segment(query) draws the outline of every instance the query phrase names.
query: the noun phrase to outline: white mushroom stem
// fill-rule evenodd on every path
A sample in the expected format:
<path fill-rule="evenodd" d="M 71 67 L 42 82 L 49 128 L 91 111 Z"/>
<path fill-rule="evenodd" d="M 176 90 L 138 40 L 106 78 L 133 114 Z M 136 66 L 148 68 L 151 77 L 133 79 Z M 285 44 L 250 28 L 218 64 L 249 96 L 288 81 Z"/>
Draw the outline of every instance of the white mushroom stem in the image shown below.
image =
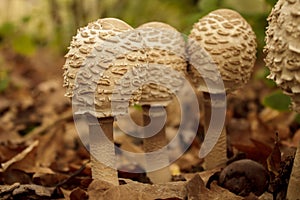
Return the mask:
<path fill-rule="evenodd" d="M 299 196 L 300 178 L 300 142 L 299 142 L 297 150 L 295 155 L 294 162 L 292 170 L 290 177 L 289 184 L 288 183 L 287 195 L 286 199 L 289 200 L 296 200 L 300 198 Z"/>
<path fill-rule="evenodd" d="M 227 158 L 227 146 L 226 127 L 224 126 L 222 130 L 222 132 L 217 142 L 213 148 L 205 158 L 205 160 L 204 165 L 205 169 L 212 169 L 220 166 L 226 164 Z M 206 134 L 209 126 L 210 124 L 212 127 L 214 122 L 211 122 L 211 110 L 212 108 L 210 94 L 205 92 L 203 94 L 203 100 L 204 120 L 204 129 Z M 216 136 L 220 133 L 215 133 Z"/>
<path fill-rule="evenodd" d="M 90 154 L 91 152 L 92 175 L 93 179 L 106 181 L 114 185 L 119 185 L 117 171 L 113 166 L 115 166 L 115 158 L 116 160 L 115 151 L 113 137 L 113 126 L 114 118 L 112 117 L 99 118 L 97 122 L 93 116 L 88 116 L 89 128 Z M 104 136 L 98 131 L 101 126 L 102 132 L 103 130 Z M 105 162 L 106 163 L 100 162 L 100 160 Z M 107 138 L 109 141 L 111 142 L 107 142 Z"/>
<path fill-rule="evenodd" d="M 148 166 L 151 165 L 151 167 L 160 166 L 167 166 L 160 169 L 151 172 L 147 172 L 147 175 L 150 179 L 152 183 L 163 183 L 171 181 L 171 173 L 169 169 L 169 158 L 167 150 L 163 148 L 167 146 L 167 142 L 165 130 L 165 125 L 156 134 L 150 137 L 144 138 L 143 143 L 143 147 L 146 154 L 146 163 Z M 164 120 L 164 116 L 165 112 L 159 107 L 152 106 L 151 110 L 152 114 L 151 120 L 149 114 L 150 106 L 148 105 L 143 105 L 142 107 L 143 111 L 143 115 L 144 127 L 151 123 L 155 123 L 159 121 Z M 155 157 L 147 155 L 147 153 L 157 151 L 159 150 L 163 152 Z M 147 128 L 145 130 L 145 136 L 152 134 L 153 129 Z"/>

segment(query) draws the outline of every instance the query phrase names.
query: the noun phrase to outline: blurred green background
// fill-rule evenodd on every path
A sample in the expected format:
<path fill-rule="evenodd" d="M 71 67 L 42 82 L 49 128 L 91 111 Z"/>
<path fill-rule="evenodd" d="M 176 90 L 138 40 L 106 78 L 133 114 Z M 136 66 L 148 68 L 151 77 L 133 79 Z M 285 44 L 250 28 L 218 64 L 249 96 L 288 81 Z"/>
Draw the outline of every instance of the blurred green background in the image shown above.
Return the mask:
<path fill-rule="evenodd" d="M 77 28 L 84 26 L 89 22 L 99 18 L 110 17 L 115 17 L 120 18 L 134 27 L 150 21 L 160 21 L 168 23 L 176 28 L 182 33 L 189 34 L 193 24 L 201 17 L 213 10 L 220 8 L 230 8 L 239 12 L 252 26 L 257 35 L 260 50 L 263 46 L 264 40 L 264 33 L 266 25 L 266 18 L 270 11 L 276 0 L 253 0 L 249 1 L 235 0 L 0 0 L 0 47 L 11 48 L 18 54 L 31 55 L 35 53 L 39 48 L 48 47 L 53 49 L 59 53 L 66 53 L 71 37 L 76 34 Z"/>
<path fill-rule="evenodd" d="M 188 35 L 194 23 L 211 11 L 221 8 L 229 8 L 237 11 L 249 22 L 255 32 L 257 37 L 258 47 L 256 70 L 253 79 L 259 79 L 264 81 L 267 87 L 275 88 L 274 83 L 265 78 L 268 73 L 268 69 L 264 66 L 262 49 L 264 45 L 265 32 L 267 25 L 267 18 L 272 8 L 278 0 L 253 0 L 249 1 L 243 0 L 0 0 L 0 93 L 5 91 L 10 85 L 13 71 L 20 70 L 19 66 L 24 65 L 24 60 L 31 65 L 33 60 L 39 60 L 37 64 L 38 68 L 46 68 L 47 74 L 51 72 L 57 76 L 61 76 L 61 70 L 66 52 L 72 38 L 79 27 L 86 26 L 89 22 L 97 20 L 98 18 L 111 17 L 119 18 L 134 27 L 136 27 L 146 22 L 155 21 L 161 21 L 169 24 L 184 34 Z M 30 71 L 22 72 L 21 77 L 25 75 L 32 79 L 34 75 Z M 280 93 L 280 101 L 283 94 Z M 43 59 L 48 55 L 47 60 Z M 12 62 L 15 64 L 11 67 Z M 37 79 L 38 75 L 33 78 Z M 273 101 L 272 97 L 269 101 Z"/>

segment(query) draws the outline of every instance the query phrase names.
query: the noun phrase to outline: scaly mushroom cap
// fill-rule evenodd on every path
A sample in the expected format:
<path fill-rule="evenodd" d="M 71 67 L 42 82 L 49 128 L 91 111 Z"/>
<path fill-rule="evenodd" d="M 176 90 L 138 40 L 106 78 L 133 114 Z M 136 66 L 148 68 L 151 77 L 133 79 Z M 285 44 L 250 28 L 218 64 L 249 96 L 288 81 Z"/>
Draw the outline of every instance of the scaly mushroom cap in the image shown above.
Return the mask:
<path fill-rule="evenodd" d="M 134 30 L 127 24 L 120 20 L 112 18 L 99 19 L 95 22 L 89 23 L 86 27 L 80 28 L 77 35 L 73 39 L 69 48 L 70 49 L 66 56 L 66 62 L 64 66 L 64 85 L 67 89 L 66 96 L 74 98 L 73 100 L 80 105 L 91 104 L 91 101 L 94 101 L 95 109 L 96 110 L 80 106 L 77 107 L 76 114 L 88 112 L 99 118 L 104 117 L 112 116 L 111 104 L 113 91 L 115 87 L 120 86 L 124 96 L 127 95 L 126 90 L 132 84 L 132 80 L 123 80 L 120 83 L 120 79 L 127 71 L 127 70 L 142 63 L 146 63 L 146 56 L 141 47 L 142 40 Z M 130 100 L 131 103 L 138 100 L 140 96 L 138 91 L 135 92 Z M 75 80 L 79 73 L 83 73 L 80 79 Z M 89 93 L 94 95 L 82 95 Z"/>
<path fill-rule="evenodd" d="M 274 80 L 278 86 L 280 86 L 284 91 L 284 92 L 290 96 L 293 102 L 293 106 L 295 111 L 300 112 L 300 0 L 279 0 L 276 4 L 268 18 L 269 25 L 266 32 L 266 45 L 264 49 L 266 56 L 265 61 L 270 70 L 270 74 L 267 78 Z"/>
<path fill-rule="evenodd" d="M 173 88 L 174 92 L 183 83 L 183 79 L 186 75 L 186 71 L 187 65 L 185 51 L 185 43 L 184 39 L 180 33 L 176 29 L 169 25 L 161 22 L 151 22 L 143 24 L 136 29 L 141 33 L 145 47 L 147 56 L 147 61 L 149 65 L 148 73 L 149 79 L 154 79 L 156 83 L 161 83 L 159 84 L 153 84 L 151 83 L 143 86 L 142 91 L 142 96 L 140 100 L 140 104 L 145 105 L 154 105 L 154 104 L 158 105 L 165 106 L 170 103 L 173 97 L 172 91 L 169 89 Z M 174 70 L 182 74 L 179 76 L 175 76 L 169 73 L 169 69 Z"/>
<path fill-rule="evenodd" d="M 187 52 L 191 63 L 200 63 L 202 69 L 200 77 L 199 73 L 196 70 L 195 66 L 191 66 L 190 73 L 191 80 L 200 91 L 215 93 L 221 93 L 220 88 L 210 88 L 209 92 L 205 84 L 205 80 L 217 85 L 218 79 L 214 67 L 211 67 L 214 62 L 217 67 L 224 83 L 226 91 L 230 92 L 239 88 L 249 80 L 253 69 L 256 58 L 256 37 L 251 27 L 243 17 L 235 11 L 227 9 L 219 9 L 212 12 L 195 23 L 189 37 L 188 49 Z M 203 55 L 196 56 L 197 52 L 201 54 L 201 49 Z M 207 58 L 208 55 L 204 53 L 205 51 L 209 54 L 210 58 Z M 201 61 L 195 59 L 203 57 Z"/>
<path fill-rule="evenodd" d="M 76 75 L 78 71 L 88 56 L 97 44 L 105 39 L 110 37 L 121 33 L 121 32 L 134 29 L 124 22 L 118 19 L 112 18 L 104 18 L 90 23 L 85 27 L 80 28 L 77 32 L 77 35 L 73 37 L 69 47 L 69 52 L 65 55 L 66 61 L 63 67 L 64 71 L 63 78 L 64 76 L 64 87 L 66 87 L 66 96 L 71 98 L 73 95 L 73 90 L 75 86 L 75 81 Z"/>

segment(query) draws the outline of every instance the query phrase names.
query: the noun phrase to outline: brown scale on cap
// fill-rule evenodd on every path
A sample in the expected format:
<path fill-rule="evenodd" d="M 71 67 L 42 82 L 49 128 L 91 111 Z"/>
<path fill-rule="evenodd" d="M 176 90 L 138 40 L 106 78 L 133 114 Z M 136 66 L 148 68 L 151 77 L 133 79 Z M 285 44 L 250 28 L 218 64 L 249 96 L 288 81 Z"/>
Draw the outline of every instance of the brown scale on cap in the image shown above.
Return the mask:
<path fill-rule="evenodd" d="M 293 102 L 293 106 L 295 111 L 300 112 L 300 0 L 279 0 L 273 9 L 271 13 L 268 18 L 269 25 L 266 32 L 266 45 L 264 51 L 266 55 L 265 61 L 270 70 L 270 74 L 268 77 L 276 82 L 276 84 L 282 88 L 284 92 L 290 96 Z"/>
<path fill-rule="evenodd" d="M 225 9 L 220 9 L 210 13 L 195 23 L 189 37 L 188 55 L 193 54 L 201 48 L 208 52 L 212 63 L 216 64 L 217 67 L 225 85 L 226 91 L 231 91 L 236 89 L 245 84 L 250 78 L 256 58 L 256 37 L 250 26 L 242 16 L 233 10 Z M 196 86 L 202 91 L 208 92 L 208 90 L 205 86 L 203 79 L 198 74 L 193 66 L 191 68 L 191 78 Z M 201 75 L 203 78 L 214 81 L 215 74 L 214 69 L 211 69 L 208 64 L 207 67 L 203 66 L 204 71 Z M 213 93 L 218 93 L 218 91 L 211 88 Z"/>

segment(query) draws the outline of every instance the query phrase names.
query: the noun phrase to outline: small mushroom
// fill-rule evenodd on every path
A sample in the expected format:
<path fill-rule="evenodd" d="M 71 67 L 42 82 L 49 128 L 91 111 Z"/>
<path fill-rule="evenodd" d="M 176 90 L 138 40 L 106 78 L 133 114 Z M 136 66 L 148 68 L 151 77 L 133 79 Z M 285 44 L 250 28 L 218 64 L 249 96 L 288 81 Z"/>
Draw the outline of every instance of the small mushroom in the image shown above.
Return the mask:
<path fill-rule="evenodd" d="M 206 133 L 210 124 L 211 116 L 211 111 L 213 107 L 221 112 L 221 108 L 225 107 L 226 103 L 216 101 L 218 105 L 211 105 L 211 99 L 222 99 L 222 95 L 225 94 L 224 87 L 227 93 L 234 91 L 242 87 L 250 78 L 256 58 L 256 37 L 251 27 L 243 17 L 238 13 L 232 10 L 226 9 L 219 9 L 212 12 L 200 19 L 193 27 L 188 39 L 188 49 L 187 51 L 190 63 L 189 76 L 198 91 L 203 92 L 204 124 Z M 225 163 L 227 159 L 226 148 L 226 129 L 224 128 L 216 144 L 209 154 L 205 158 L 205 168 L 210 169 Z M 206 135 L 204 143 L 208 136 Z M 218 136 L 218 133 L 213 134 Z"/>
<path fill-rule="evenodd" d="M 268 18 L 268 22 L 269 24 L 266 33 L 264 53 L 266 54 L 265 62 L 270 70 L 270 74 L 267 78 L 274 80 L 278 86 L 282 89 L 284 93 L 291 97 L 293 110 L 300 113 L 300 0 L 279 0 L 272 10 Z M 297 151 L 295 158 L 287 193 L 287 199 L 299 199 L 300 171 L 299 145 Z"/>
<path fill-rule="evenodd" d="M 165 107 L 171 102 L 174 97 L 171 89 L 179 87 L 182 85 L 182 78 L 186 76 L 186 66 L 187 66 L 185 54 L 185 41 L 179 32 L 171 26 L 161 22 L 151 22 L 142 25 L 136 29 L 141 33 L 143 39 L 147 56 L 147 62 L 149 66 L 148 71 L 148 77 L 152 77 L 149 83 L 144 85 L 142 89 L 142 95 L 139 102 L 143 109 L 144 126 L 150 123 L 159 125 L 165 119 Z M 162 128 L 154 135 L 153 134 L 154 130 L 146 127 L 145 131 L 144 148 L 146 155 L 146 163 L 147 161 L 147 154 L 159 150 L 163 152 L 155 157 L 149 157 L 147 164 L 154 165 L 153 161 L 155 160 L 158 165 L 166 165 L 166 167 L 147 173 L 148 176 L 153 183 L 159 183 L 171 181 L 171 174 L 168 167 L 169 163 L 169 159 L 166 147 L 167 143 L 164 124 Z M 181 77 L 174 76 L 174 73 L 170 73 L 170 70 L 175 70 L 181 73 Z M 153 135 L 150 137 L 147 135 Z M 149 113 L 151 117 L 150 120 Z"/>
<path fill-rule="evenodd" d="M 141 60 L 145 59 L 144 54 L 137 51 L 134 55 L 122 55 L 126 50 L 119 52 L 114 52 L 117 44 L 128 41 L 131 33 L 134 34 L 132 27 L 120 20 L 112 18 L 104 18 L 88 24 L 86 27 L 80 28 L 77 34 L 73 39 L 69 48 L 69 52 L 66 55 L 66 61 L 64 67 L 64 87 L 66 87 L 66 96 L 72 98 L 73 106 L 73 111 L 76 116 L 85 115 L 89 124 L 89 143 L 91 155 L 92 167 L 92 175 L 94 179 L 100 179 L 118 186 L 118 181 L 117 172 L 114 168 L 115 156 L 113 138 L 113 129 L 114 115 L 111 108 L 111 98 L 114 86 L 118 83 L 118 79 L 130 68 L 136 65 L 137 61 L 131 57 L 137 56 Z M 124 45 L 124 44 L 117 46 L 120 48 L 125 46 L 134 48 L 134 42 Z M 127 38 L 120 39 L 116 36 L 124 35 L 125 31 L 129 33 Z M 106 137 L 99 136 L 99 124 Z M 98 157 L 107 162 L 105 163 L 100 163 Z M 139 98 L 137 93 L 133 98 Z M 111 51 L 110 47 L 115 49 Z M 140 41 L 136 43 L 139 45 Z"/>

